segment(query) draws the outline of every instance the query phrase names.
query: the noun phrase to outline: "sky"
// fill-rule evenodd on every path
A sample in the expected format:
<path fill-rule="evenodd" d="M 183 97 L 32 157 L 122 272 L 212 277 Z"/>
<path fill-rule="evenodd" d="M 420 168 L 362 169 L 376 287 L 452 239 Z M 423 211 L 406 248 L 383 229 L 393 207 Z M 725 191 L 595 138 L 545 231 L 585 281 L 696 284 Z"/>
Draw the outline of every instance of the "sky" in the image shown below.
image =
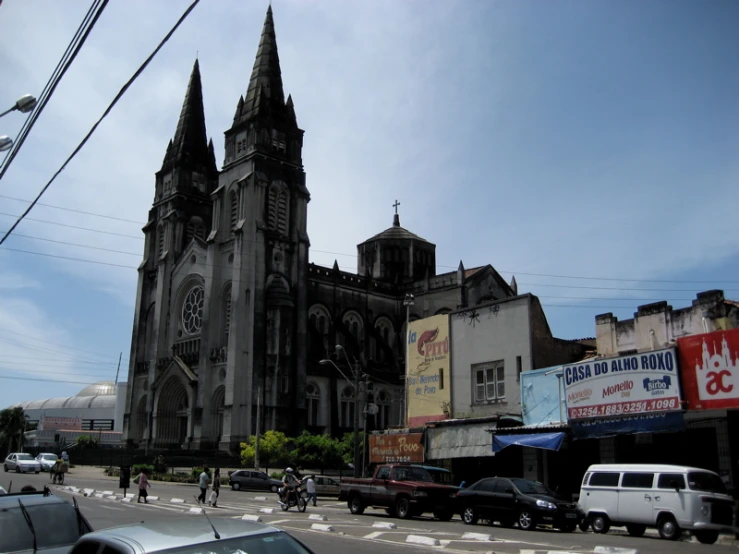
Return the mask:
<path fill-rule="evenodd" d="M 285 92 L 292 95 L 299 124 L 305 131 L 303 157 L 311 199 L 307 217 L 313 262 L 356 272 L 356 245 L 391 225 L 394 201 L 398 199 L 401 225 L 437 245 L 437 273 L 491 263 L 508 281 L 515 274 L 520 291 L 539 295 L 554 335 L 566 339 L 595 336 L 594 315 L 609 312 L 625 320 L 641 305 L 666 299 L 674 308 L 688 307 L 698 291 L 722 289 L 729 298 L 739 298 L 739 235 L 736 231 L 739 167 L 739 4 L 733 0 L 552 1 L 522 0 L 274 0 L 272 4 Z M 120 355 L 120 379 L 126 379 L 144 224 L 154 196 L 154 177 L 175 130 L 193 62 L 200 60 L 208 135 L 213 137 L 219 168 L 223 159 L 223 132 L 230 126 L 239 96 L 245 94 L 268 2 L 202 0 L 127 93 L 0 251 L 0 408 L 20 401 L 74 395 L 90 382 L 115 379 Z M 125 83 L 189 5 L 189 0 L 110 2 L 0 184 L 0 231 L 6 230 L 69 155 Z M 39 95 L 91 4 L 85 1 L 4 0 L 0 6 L 0 113 L 25 93 Z M 15 137 L 26 117 L 16 111 L 0 119 L 0 134 Z"/>

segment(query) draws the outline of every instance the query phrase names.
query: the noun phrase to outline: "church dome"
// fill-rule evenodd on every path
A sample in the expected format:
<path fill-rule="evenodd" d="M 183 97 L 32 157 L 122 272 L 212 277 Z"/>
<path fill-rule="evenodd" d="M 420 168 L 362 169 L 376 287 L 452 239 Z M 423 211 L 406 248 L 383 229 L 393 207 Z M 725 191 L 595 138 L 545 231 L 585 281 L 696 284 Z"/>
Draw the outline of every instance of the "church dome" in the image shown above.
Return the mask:
<path fill-rule="evenodd" d="M 114 381 L 100 381 L 87 386 L 80 391 L 76 396 L 79 397 L 104 396 L 115 395 L 116 393 Z"/>

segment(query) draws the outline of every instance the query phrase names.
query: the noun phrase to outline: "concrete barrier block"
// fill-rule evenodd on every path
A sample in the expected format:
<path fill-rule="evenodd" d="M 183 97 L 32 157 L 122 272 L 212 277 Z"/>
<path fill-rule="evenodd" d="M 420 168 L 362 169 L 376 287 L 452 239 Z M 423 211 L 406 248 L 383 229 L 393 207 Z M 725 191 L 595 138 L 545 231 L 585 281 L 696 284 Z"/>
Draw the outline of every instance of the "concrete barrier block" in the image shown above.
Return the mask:
<path fill-rule="evenodd" d="M 332 526 L 327 524 L 312 524 L 310 529 L 329 532 L 333 532 L 334 530 Z"/>
<path fill-rule="evenodd" d="M 593 549 L 595 554 L 638 554 L 638 551 L 635 549 L 616 547 L 606 546 L 597 546 Z"/>
<path fill-rule="evenodd" d="M 267 497 L 265 496 L 258 496 L 254 498 L 254 500 L 259 501 L 266 501 L 267 499 Z"/>
<path fill-rule="evenodd" d="M 93 494 L 95 491 L 95 489 L 91 488 L 87 488 L 83 489 L 83 494 L 84 492 L 85 496 L 89 496 Z"/>
<path fill-rule="evenodd" d="M 257 515 L 245 514 L 241 519 L 243 520 L 257 522 L 262 522 L 262 518 L 261 517 Z"/>
<path fill-rule="evenodd" d="M 152 501 L 158 501 L 159 499 L 159 497 L 157 496 L 149 496 L 148 495 L 147 500 Z"/>
<path fill-rule="evenodd" d="M 202 514 L 203 512 L 203 508 L 199 507 L 192 507 L 189 509 L 189 513 L 194 514 Z"/>
<path fill-rule="evenodd" d="M 93 496 L 97 498 L 104 498 L 105 495 L 102 493 L 94 493 Z"/>
<path fill-rule="evenodd" d="M 102 491 L 102 494 L 106 496 L 110 496 L 114 494 L 114 491 L 110 491 L 104 490 L 106 491 Z"/>
<path fill-rule="evenodd" d="M 180 498 L 172 498 L 170 501 L 170 503 L 177 504 L 184 504 L 185 502 L 185 500 Z"/>
<path fill-rule="evenodd" d="M 260 513 L 269 514 L 273 514 L 275 510 L 273 509 L 275 508 L 262 508 L 258 510 Z"/>
<path fill-rule="evenodd" d="M 408 535 L 406 539 L 406 543 L 418 544 L 428 546 L 440 546 L 440 541 L 434 538 L 420 535 Z"/>
<path fill-rule="evenodd" d="M 324 515 L 318 514 L 312 514 L 310 515 L 309 516 L 309 520 L 313 520 L 326 521 L 328 520 L 328 517 Z"/>
<path fill-rule="evenodd" d="M 373 523 L 372 527 L 374 528 L 385 529 L 397 529 L 397 525 L 395 523 L 389 522 L 378 522 L 380 521 Z"/>
<path fill-rule="evenodd" d="M 128 503 L 132 502 L 133 499 L 132 498 L 127 496 L 121 500 L 121 502 Z"/>
<path fill-rule="evenodd" d="M 104 497 L 107 499 L 110 500 L 118 500 L 118 497 L 115 495 L 109 495 Z"/>
<path fill-rule="evenodd" d="M 467 532 L 462 535 L 462 539 L 465 540 L 489 541 L 494 540 L 490 534 Z"/>

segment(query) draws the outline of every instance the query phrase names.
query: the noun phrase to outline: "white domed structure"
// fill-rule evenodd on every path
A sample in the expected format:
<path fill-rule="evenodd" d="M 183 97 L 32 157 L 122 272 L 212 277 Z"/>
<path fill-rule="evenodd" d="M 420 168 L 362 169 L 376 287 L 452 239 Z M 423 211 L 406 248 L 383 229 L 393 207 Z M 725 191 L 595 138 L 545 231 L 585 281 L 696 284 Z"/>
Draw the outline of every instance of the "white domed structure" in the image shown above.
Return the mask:
<path fill-rule="evenodd" d="M 115 383 L 112 381 L 101 381 L 87 386 L 80 391 L 76 396 L 79 397 L 102 396 L 114 396 L 116 387 Z"/>

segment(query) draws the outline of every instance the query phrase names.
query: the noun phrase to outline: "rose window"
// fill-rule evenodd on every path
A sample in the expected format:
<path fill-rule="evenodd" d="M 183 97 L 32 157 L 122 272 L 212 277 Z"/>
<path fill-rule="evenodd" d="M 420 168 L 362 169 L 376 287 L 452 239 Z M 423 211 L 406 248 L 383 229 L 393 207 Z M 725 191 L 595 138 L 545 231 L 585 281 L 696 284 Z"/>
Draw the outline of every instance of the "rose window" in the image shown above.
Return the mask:
<path fill-rule="evenodd" d="M 194 334 L 200 331 L 202 324 L 204 297 L 204 290 L 202 286 L 196 286 L 189 291 L 183 304 L 182 311 L 182 322 L 185 332 L 189 334 Z"/>

